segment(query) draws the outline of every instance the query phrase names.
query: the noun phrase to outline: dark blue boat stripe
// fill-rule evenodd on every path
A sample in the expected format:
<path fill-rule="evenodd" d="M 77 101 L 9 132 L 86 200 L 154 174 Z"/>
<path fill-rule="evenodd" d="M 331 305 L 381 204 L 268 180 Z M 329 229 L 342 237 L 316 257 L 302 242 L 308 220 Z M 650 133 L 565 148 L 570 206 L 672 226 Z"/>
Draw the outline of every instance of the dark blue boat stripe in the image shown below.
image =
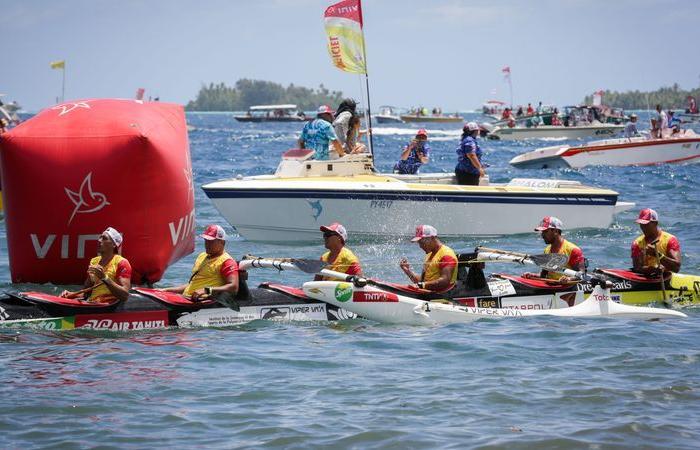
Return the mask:
<path fill-rule="evenodd" d="M 409 193 L 404 192 L 400 193 L 389 191 L 355 192 L 322 191 L 318 190 L 310 191 L 278 190 L 242 190 L 202 188 L 210 199 L 241 198 L 300 198 L 307 199 L 311 198 L 361 200 L 385 200 L 404 201 L 474 203 L 531 204 L 615 205 L 617 199 L 617 195 L 578 195 L 574 196 L 537 194 L 538 195 L 511 193 L 506 196 L 501 193 L 493 193 L 437 194 L 433 193 L 427 194 L 417 191 Z"/>

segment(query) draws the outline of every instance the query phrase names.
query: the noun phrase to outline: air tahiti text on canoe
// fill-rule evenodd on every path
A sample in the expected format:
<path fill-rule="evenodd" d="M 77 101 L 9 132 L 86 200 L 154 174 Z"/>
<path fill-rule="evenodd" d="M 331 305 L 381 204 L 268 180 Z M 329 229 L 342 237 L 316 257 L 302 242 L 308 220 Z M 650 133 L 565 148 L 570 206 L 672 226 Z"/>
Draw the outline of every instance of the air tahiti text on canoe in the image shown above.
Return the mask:
<path fill-rule="evenodd" d="M 195 222 L 194 209 L 188 215 L 181 217 L 176 221 L 167 223 L 173 247 L 179 242 L 183 241 L 194 233 L 195 227 Z M 53 234 L 49 234 L 42 242 L 37 234 L 29 234 L 37 257 L 41 260 L 45 258 L 59 235 Z M 94 241 L 98 239 L 100 234 L 82 234 L 75 236 L 76 240 L 75 249 L 75 257 L 79 259 L 85 258 L 85 244 L 89 241 Z M 60 243 L 59 245 L 62 259 L 70 259 L 71 235 L 60 235 Z"/>

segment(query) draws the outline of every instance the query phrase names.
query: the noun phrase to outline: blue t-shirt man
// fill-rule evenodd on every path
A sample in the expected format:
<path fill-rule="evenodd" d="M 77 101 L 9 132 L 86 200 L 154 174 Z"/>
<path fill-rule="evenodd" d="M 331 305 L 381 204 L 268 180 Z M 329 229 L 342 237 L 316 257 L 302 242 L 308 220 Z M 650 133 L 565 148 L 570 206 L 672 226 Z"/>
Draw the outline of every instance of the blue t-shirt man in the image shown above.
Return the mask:
<path fill-rule="evenodd" d="M 475 166 L 467 156 L 467 154 L 471 153 L 475 154 L 479 162 L 481 163 L 482 157 L 482 151 L 475 138 L 471 136 L 465 136 L 456 151 L 458 157 L 458 161 L 455 170 L 461 171 L 470 174 L 479 175 L 480 173 L 479 169 Z"/>
<path fill-rule="evenodd" d="M 333 119 L 332 112 L 329 107 L 324 105 L 319 108 L 317 118 L 305 124 L 299 140 L 299 145 L 303 148 L 314 150 L 316 160 L 329 160 L 329 144 L 335 140 L 336 145 L 336 150 L 340 145 L 332 124 Z"/>

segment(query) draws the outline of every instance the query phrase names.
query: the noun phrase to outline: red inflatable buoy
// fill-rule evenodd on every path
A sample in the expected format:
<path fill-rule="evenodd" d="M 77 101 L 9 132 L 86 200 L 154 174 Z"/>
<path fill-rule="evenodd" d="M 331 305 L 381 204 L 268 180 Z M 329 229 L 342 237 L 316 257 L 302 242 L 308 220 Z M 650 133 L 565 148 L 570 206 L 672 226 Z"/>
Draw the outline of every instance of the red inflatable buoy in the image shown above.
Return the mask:
<path fill-rule="evenodd" d="M 112 226 L 124 234 L 122 253 L 132 263 L 134 283 L 154 282 L 160 279 L 166 267 L 194 250 L 194 196 L 191 165 L 184 112 L 180 105 L 120 99 L 89 99 L 64 103 L 46 109 L 34 117 L 0 136 L 0 161 L 10 266 L 13 282 L 51 282 L 57 284 L 81 284 L 85 279 L 87 263 L 96 253 L 96 239 L 106 227 Z"/>

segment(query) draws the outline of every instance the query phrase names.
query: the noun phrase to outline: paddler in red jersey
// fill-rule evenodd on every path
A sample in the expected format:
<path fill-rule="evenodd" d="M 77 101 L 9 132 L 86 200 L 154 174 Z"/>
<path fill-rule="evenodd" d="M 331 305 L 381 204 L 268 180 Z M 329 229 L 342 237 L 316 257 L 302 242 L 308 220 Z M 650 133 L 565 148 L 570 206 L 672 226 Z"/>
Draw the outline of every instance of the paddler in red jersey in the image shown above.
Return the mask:
<path fill-rule="evenodd" d="M 439 240 L 437 230 L 433 227 L 429 225 L 421 225 L 416 228 L 414 237 L 410 241 L 417 242 L 420 247 L 426 254 L 424 260 L 423 270 L 420 276 L 412 271 L 406 258 L 402 258 L 399 264 L 401 268 L 411 281 L 419 288 L 437 292 L 443 292 L 453 288 L 457 278 L 458 259 L 454 251 Z"/>
<path fill-rule="evenodd" d="M 88 276 L 85 282 L 85 289 L 75 292 L 63 291 L 60 297 L 69 298 L 77 298 L 88 290 L 92 291 L 86 301 L 97 302 L 109 302 L 116 298 L 122 301 L 127 301 L 131 284 L 131 275 L 132 269 L 128 260 L 118 253 L 119 249 L 123 242 L 123 235 L 112 227 L 108 227 L 98 238 L 98 255 L 90 260 L 87 272 Z"/>
<path fill-rule="evenodd" d="M 566 255 L 568 258 L 565 268 L 577 271 L 583 271 L 585 267 L 584 255 L 582 251 L 579 247 L 565 239 L 562 235 L 563 224 L 561 220 L 553 216 L 544 217 L 535 231 L 540 232 L 542 238 L 547 245 L 544 250 L 545 254 L 553 253 Z M 543 270 L 540 274 L 539 277 L 566 282 L 573 280 L 561 273 Z M 539 275 L 530 273 L 524 273 L 523 278 L 533 278 Z"/>
<path fill-rule="evenodd" d="M 344 245 L 348 236 L 345 227 L 341 224 L 336 222 L 326 226 L 321 226 L 319 230 L 323 232 L 324 246 L 328 251 L 321 256 L 320 260 L 328 264 L 327 269 L 334 271 L 351 275 L 362 275 L 362 271 L 360 262 L 356 255 Z M 333 280 L 331 278 L 316 276 L 315 280 Z"/>
<path fill-rule="evenodd" d="M 205 251 L 199 254 L 194 264 L 188 284 L 162 289 L 163 291 L 177 293 L 189 298 L 193 301 L 199 301 L 225 293 L 235 296 L 239 288 L 239 270 L 236 261 L 225 251 L 226 237 L 225 229 L 218 225 L 211 224 L 207 226 L 204 232 L 200 235 L 205 241 Z"/>
<path fill-rule="evenodd" d="M 638 223 L 643 234 L 634 240 L 631 247 L 631 254 L 634 272 L 650 275 L 655 275 L 665 271 L 678 272 L 681 266 L 682 259 L 679 241 L 675 236 L 659 228 L 658 223 L 658 213 L 652 209 L 647 208 L 640 211 L 638 219 L 634 222 Z"/>

